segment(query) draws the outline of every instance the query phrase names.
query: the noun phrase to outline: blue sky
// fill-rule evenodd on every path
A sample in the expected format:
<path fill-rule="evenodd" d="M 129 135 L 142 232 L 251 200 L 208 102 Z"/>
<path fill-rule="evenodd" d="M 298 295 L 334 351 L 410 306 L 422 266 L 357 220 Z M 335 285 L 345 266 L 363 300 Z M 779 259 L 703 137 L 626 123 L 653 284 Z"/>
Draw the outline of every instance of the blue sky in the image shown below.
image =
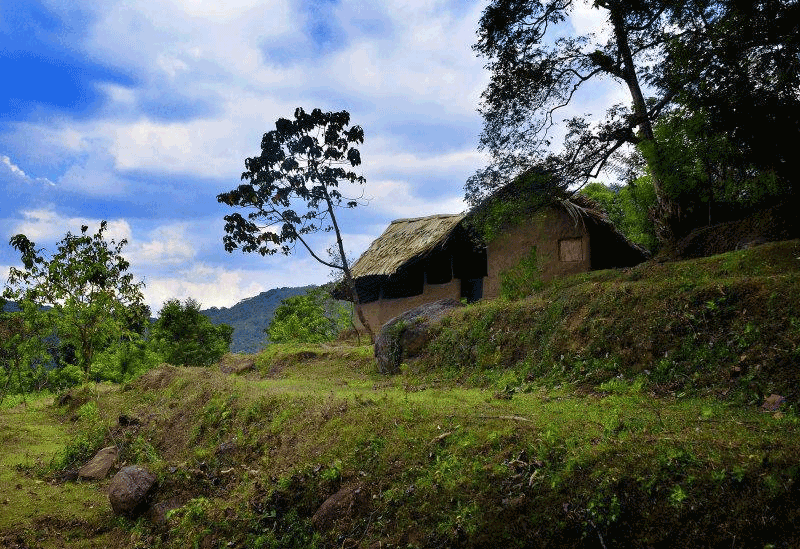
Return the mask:
<path fill-rule="evenodd" d="M 112 236 L 130 241 L 124 252 L 136 277 L 146 282 L 145 298 L 155 313 L 166 299 L 193 297 L 206 306 L 229 306 L 269 288 L 327 282 L 332 274 L 300 250 L 290 257 L 229 254 L 222 248 L 223 216 L 233 210 L 216 203 L 216 195 L 237 186 L 247 156 L 257 155 L 261 137 L 281 117 L 290 117 L 296 107 L 350 111 L 352 122 L 365 128 L 366 143 L 361 147 L 368 205 L 341 214 L 346 250 L 355 259 L 393 218 L 463 211 L 463 182 L 486 161 L 476 148 L 482 123 L 476 107 L 489 77 L 471 48 L 484 2 L 468 0 L 322 0 L 218 1 L 192 0 L 83 2 L 79 0 L 2 1 L 0 28 L 0 182 L 5 198 L 0 204 L 0 276 L 5 280 L 9 268 L 20 261 L 7 241 L 20 231 L 50 251 L 65 233 L 107 219 Z M 587 8 L 578 11 L 572 23 L 578 28 L 590 28 L 597 16 Z M 326 235 L 315 240 L 323 252 L 330 244 Z"/>

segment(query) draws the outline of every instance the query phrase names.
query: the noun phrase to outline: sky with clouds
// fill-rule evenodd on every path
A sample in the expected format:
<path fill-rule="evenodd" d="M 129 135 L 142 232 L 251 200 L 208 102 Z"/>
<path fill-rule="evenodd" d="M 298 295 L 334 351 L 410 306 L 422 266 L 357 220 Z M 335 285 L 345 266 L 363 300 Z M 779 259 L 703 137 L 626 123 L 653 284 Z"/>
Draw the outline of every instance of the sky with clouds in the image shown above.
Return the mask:
<path fill-rule="evenodd" d="M 107 219 L 111 237 L 128 239 L 124 253 L 135 276 L 146 283 L 145 298 L 155 313 L 166 299 L 194 297 L 205 307 L 229 306 L 271 288 L 328 282 L 332 274 L 301 250 L 290 257 L 227 253 L 222 246 L 224 216 L 234 210 L 217 203 L 216 196 L 237 186 L 246 157 L 257 155 L 261 138 L 280 117 L 291 117 L 296 108 L 350 111 L 352 123 L 365 128 L 361 172 L 367 180 L 364 190 L 368 205 L 341 213 L 346 251 L 356 259 L 393 219 L 464 211 L 463 188 L 466 179 L 486 162 L 477 145 L 482 123 L 476 108 L 489 76 L 471 48 L 485 0 L 228 0 L 124 0 L 87 1 L 79 0 L 0 0 L 0 188 L 0 276 L 4 281 L 10 266 L 19 266 L 19 256 L 6 242 L 20 232 L 50 251 L 64 234 Z M 597 10 L 579 8 L 570 24 L 582 32 L 598 24 Z M 315 242 L 323 252 L 330 244 L 322 235 Z"/>

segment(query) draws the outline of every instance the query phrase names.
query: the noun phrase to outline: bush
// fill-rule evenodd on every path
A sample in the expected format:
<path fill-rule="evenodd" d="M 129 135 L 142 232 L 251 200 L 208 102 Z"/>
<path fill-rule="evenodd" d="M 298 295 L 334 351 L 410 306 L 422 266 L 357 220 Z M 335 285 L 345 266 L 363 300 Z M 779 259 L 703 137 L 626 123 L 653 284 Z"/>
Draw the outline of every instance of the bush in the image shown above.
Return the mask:
<path fill-rule="evenodd" d="M 265 331 L 271 342 L 276 343 L 296 342 L 307 343 L 319 343 L 332 340 L 343 330 L 349 326 L 351 311 L 349 307 L 334 300 L 324 288 L 318 287 L 310 290 L 304 295 L 291 297 L 284 299 L 275 311 L 272 321 Z"/>
<path fill-rule="evenodd" d="M 141 338 L 131 341 L 123 342 L 108 348 L 97 355 L 90 368 L 90 377 L 97 381 L 111 381 L 117 383 L 126 382 L 158 365 L 163 359 L 160 354 L 150 347 Z"/>
<path fill-rule="evenodd" d="M 163 306 L 153 327 L 151 335 L 151 348 L 161 354 L 166 362 L 176 365 L 206 366 L 217 362 L 225 353 L 229 352 L 233 332 L 233 328 L 225 324 L 215 325 L 200 312 L 200 303 L 190 298 L 183 303 L 176 299 L 168 300 Z"/>

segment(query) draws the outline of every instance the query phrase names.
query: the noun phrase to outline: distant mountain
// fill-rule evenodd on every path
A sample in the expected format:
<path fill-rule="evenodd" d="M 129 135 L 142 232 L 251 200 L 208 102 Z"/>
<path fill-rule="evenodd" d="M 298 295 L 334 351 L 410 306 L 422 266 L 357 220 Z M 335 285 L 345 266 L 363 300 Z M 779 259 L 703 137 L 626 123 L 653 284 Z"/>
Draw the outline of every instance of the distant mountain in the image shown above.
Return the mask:
<path fill-rule="evenodd" d="M 6 301 L 3 305 L 3 312 L 17 312 L 21 310 L 21 309 L 16 302 L 10 301 Z"/>
<path fill-rule="evenodd" d="M 263 292 L 256 296 L 245 299 L 230 308 L 218 308 L 214 307 L 200 311 L 215 324 L 228 324 L 234 328 L 231 352 L 237 352 L 254 353 L 260 351 L 267 344 L 265 331 L 271 320 L 275 310 L 285 298 L 305 294 L 312 286 L 303 287 L 284 287 Z"/>

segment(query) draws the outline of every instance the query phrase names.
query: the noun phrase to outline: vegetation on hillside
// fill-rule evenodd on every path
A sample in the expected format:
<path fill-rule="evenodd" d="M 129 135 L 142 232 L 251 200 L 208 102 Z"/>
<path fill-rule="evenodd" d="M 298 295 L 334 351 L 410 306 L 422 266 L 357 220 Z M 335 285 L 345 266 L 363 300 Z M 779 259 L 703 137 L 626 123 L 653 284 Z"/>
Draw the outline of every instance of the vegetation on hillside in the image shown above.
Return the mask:
<path fill-rule="evenodd" d="M 77 547 L 404 547 L 621 547 L 695 546 L 796 547 L 799 542 L 800 483 L 797 361 L 800 357 L 800 241 L 788 241 L 701 259 L 579 275 L 545 284 L 536 295 L 522 300 L 471 305 L 449 317 L 421 360 L 403 365 L 398 376 L 377 375 L 371 347 L 348 342 L 271 345 L 257 356 L 226 358 L 243 362 L 238 376 L 218 370 L 163 366 L 125 384 L 78 387 L 53 400 L 22 406 L 8 400 L 0 413 L 7 450 L 0 465 L 0 501 L 9 501 L 0 536 L 3 543 L 55 547 L 66 537 Z M 106 444 L 119 444 L 122 462 L 145 465 L 158 473 L 157 512 L 136 520 L 115 518 L 103 497 L 104 484 L 73 483 L 68 474 Z M 26 503 L 31 492 L 39 496 L 36 507 Z M 59 422 L 71 418 L 71 433 Z"/>
<path fill-rule="evenodd" d="M 19 395 L 44 390 L 58 390 L 90 381 L 127 381 L 163 362 L 198 366 L 216 362 L 230 348 L 232 328 L 225 325 L 214 326 L 199 311 L 199 304 L 191 299 L 182 304 L 176 300 L 168 300 L 161 311 L 161 318 L 151 326 L 149 308 L 143 301 L 144 282 L 136 281 L 122 252 L 127 241 L 105 240 L 106 224 L 104 220 L 95 234 L 88 234 L 88 226 L 83 226 L 79 235 L 68 233 L 57 245 L 54 254 L 39 248 L 22 233 L 12 237 L 10 244 L 21 253 L 22 268 L 11 267 L 0 310 L 0 402 L 9 395 Z M 13 307 L 6 308 L 6 299 L 14 299 Z"/>
<path fill-rule="evenodd" d="M 231 307 L 213 307 L 201 310 L 201 313 L 208 317 L 213 324 L 226 324 L 234 328 L 230 351 L 237 353 L 255 353 L 261 351 L 268 343 L 264 332 L 271 322 L 275 310 L 284 299 L 306 293 L 311 287 L 285 287 L 272 289 L 241 301 Z"/>

